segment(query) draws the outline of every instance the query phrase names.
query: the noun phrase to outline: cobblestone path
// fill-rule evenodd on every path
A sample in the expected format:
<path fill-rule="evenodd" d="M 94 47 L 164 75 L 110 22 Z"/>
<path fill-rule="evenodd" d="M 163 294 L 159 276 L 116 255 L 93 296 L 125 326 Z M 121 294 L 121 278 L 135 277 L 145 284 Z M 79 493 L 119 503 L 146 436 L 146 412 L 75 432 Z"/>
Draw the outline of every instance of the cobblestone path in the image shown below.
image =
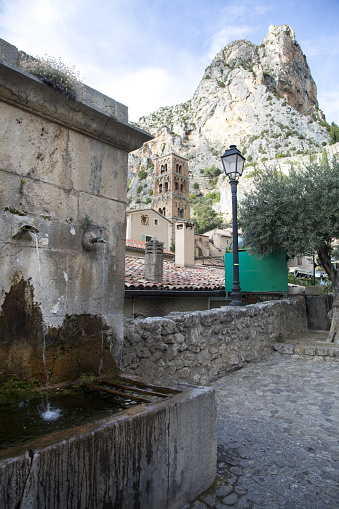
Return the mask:
<path fill-rule="evenodd" d="M 213 487 L 184 508 L 200 509 L 249 508 L 303 508 L 308 509 L 339 508 L 339 363 L 334 361 L 312 360 L 299 360 L 287 355 L 273 354 L 265 360 L 246 366 L 240 370 L 232 373 L 214 383 L 217 392 L 218 410 L 217 426 L 218 432 L 218 473 Z"/>

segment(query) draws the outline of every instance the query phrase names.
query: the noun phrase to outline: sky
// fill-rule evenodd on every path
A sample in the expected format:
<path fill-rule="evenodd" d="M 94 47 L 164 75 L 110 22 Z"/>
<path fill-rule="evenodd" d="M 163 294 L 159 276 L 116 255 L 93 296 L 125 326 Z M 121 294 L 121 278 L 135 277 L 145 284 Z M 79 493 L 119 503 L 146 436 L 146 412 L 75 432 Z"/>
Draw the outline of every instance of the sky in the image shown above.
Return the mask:
<path fill-rule="evenodd" d="M 329 123 L 333 121 L 339 124 L 339 0 L 130 0 L 0 0 L 0 37 L 29 54 L 41 56 L 48 55 L 76 67 L 84 83 L 128 106 L 130 120 L 135 121 L 162 106 L 170 106 L 184 102 L 191 98 L 201 79 L 205 69 L 220 50 L 230 42 L 237 39 L 247 39 L 258 46 L 268 33 L 269 26 L 288 24 L 295 30 L 296 38 L 306 56 L 313 78 L 317 85 L 319 106 L 324 112 Z"/>

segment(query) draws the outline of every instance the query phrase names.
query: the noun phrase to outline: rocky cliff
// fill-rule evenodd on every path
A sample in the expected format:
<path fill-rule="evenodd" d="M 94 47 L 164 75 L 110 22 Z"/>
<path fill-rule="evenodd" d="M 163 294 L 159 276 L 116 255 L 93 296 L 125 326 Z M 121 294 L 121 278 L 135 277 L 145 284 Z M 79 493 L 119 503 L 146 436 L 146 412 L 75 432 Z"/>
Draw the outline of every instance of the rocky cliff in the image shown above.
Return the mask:
<path fill-rule="evenodd" d="M 295 38 L 294 30 L 287 25 L 271 26 L 267 35 L 261 44 L 257 46 L 246 40 L 233 41 L 218 53 L 206 70 L 192 99 L 185 103 L 170 107 L 162 107 L 148 116 L 140 119 L 138 125 L 155 136 L 154 140 L 145 144 L 141 149 L 130 154 L 129 162 L 130 182 L 129 200 L 130 206 L 143 206 L 150 201 L 153 162 L 156 157 L 173 151 L 189 159 L 191 186 L 197 182 L 203 195 L 211 189 L 211 181 L 202 170 L 215 166 L 221 168 L 220 156 L 230 144 L 236 144 L 247 160 L 247 166 L 287 158 L 294 160 L 302 155 L 320 152 L 330 139 L 329 133 L 324 126 L 324 116 L 318 105 L 316 85 L 311 75 L 306 58 Z M 212 187 L 220 191 L 220 202 L 214 205 L 216 209 L 226 214 L 230 208 L 230 199 L 226 194 L 221 175 Z M 145 170 L 141 175 L 146 178 L 140 179 L 139 169 Z M 247 185 L 243 180 L 242 187 Z"/>

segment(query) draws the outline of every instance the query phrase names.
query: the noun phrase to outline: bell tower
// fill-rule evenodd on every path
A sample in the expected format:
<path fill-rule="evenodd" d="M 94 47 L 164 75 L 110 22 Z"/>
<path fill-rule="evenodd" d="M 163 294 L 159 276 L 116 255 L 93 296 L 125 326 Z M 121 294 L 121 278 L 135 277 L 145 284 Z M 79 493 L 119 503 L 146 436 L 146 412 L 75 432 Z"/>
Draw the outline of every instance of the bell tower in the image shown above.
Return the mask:
<path fill-rule="evenodd" d="M 153 182 L 153 191 L 152 208 L 173 222 L 180 220 L 190 220 L 190 214 L 189 188 L 188 165 L 188 160 L 173 153 L 160 157 L 155 161 L 155 170 Z"/>

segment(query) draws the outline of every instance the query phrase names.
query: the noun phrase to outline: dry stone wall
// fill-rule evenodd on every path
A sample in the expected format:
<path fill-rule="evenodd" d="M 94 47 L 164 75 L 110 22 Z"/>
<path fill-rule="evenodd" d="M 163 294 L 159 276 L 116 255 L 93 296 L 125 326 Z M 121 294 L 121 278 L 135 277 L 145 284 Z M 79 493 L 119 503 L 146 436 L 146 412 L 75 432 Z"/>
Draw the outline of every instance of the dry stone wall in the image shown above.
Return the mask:
<path fill-rule="evenodd" d="M 181 312 L 171 313 L 167 317 L 126 320 L 122 365 L 123 369 L 148 379 L 165 384 L 174 384 L 178 382 L 206 385 L 233 370 L 242 367 L 245 363 L 258 360 L 271 351 L 271 342 L 280 337 L 286 338 L 307 329 L 305 299 L 301 297 L 294 297 L 290 299 L 269 302 L 243 307 L 224 307 L 209 311 Z"/>

